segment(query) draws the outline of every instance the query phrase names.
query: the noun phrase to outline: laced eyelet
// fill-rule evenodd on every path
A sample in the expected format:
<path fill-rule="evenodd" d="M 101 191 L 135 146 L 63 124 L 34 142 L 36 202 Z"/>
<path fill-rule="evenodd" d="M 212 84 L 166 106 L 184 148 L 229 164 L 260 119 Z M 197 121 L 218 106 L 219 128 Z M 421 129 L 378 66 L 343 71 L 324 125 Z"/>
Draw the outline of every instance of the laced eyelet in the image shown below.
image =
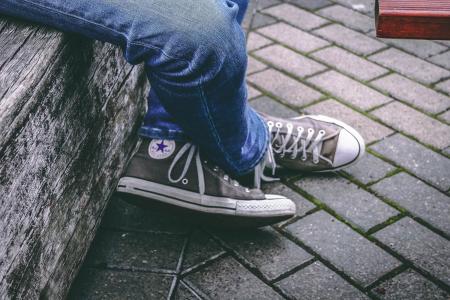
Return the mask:
<path fill-rule="evenodd" d="M 307 160 L 307 156 L 302 156 L 301 159 L 302 161 L 306 161 Z"/>
<path fill-rule="evenodd" d="M 236 188 L 237 186 L 238 188 L 239 184 L 238 182 L 234 182 L 233 184 Z"/>
<path fill-rule="evenodd" d="M 275 125 L 277 128 L 282 128 L 282 126 L 283 126 L 281 122 L 276 122 Z"/>
<path fill-rule="evenodd" d="M 324 131 L 323 129 L 319 131 L 320 136 L 321 135 L 325 135 L 326 131 L 325 133 L 325 129 Z"/>
<path fill-rule="evenodd" d="M 268 121 L 267 124 L 269 126 L 274 126 L 274 122 L 272 121 Z"/>
<path fill-rule="evenodd" d="M 245 188 L 245 192 L 249 193 L 250 192 L 249 188 Z"/>
<path fill-rule="evenodd" d="M 219 170 L 218 166 L 215 166 L 213 169 L 213 171 L 218 172 Z"/>
<path fill-rule="evenodd" d="M 313 159 L 313 163 L 316 164 L 320 163 L 319 162 L 319 160 Z"/>
<path fill-rule="evenodd" d="M 187 178 L 183 178 L 182 180 L 182 184 L 186 185 L 187 183 L 188 185 L 188 181 L 189 182 Z"/>
<path fill-rule="evenodd" d="M 314 133 L 314 129 L 310 128 L 308 128 L 308 133 Z"/>
<path fill-rule="evenodd" d="M 289 123 L 285 126 L 289 129 L 292 129 L 293 127 L 294 126 L 290 123 Z"/>
<path fill-rule="evenodd" d="M 228 175 L 224 175 L 223 179 L 227 181 L 229 180 L 229 176 Z"/>

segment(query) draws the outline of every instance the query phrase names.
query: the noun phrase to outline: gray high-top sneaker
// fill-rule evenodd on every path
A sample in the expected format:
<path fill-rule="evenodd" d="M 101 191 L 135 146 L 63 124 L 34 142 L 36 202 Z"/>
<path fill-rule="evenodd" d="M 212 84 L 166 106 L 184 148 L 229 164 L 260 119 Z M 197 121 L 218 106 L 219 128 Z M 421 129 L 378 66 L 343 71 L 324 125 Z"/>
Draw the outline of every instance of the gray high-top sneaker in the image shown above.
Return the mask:
<path fill-rule="evenodd" d="M 144 139 L 137 152 L 132 159 L 124 175 L 119 182 L 117 191 L 137 195 L 197 211 L 216 214 L 256 218 L 264 218 L 267 223 L 274 223 L 291 217 L 295 214 L 296 208 L 293 202 L 285 197 L 276 195 L 266 195 L 259 189 L 251 189 L 241 185 L 208 160 L 202 159 L 198 148 L 194 144 L 177 142 L 170 140 L 152 140 Z"/>
<path fill-rule="evenodd" d="M 266 122 L 272 135 L 271 144 L 269 151 L 269 161 L 273 169 L 278 166 L 301 171 L 321 172 L 338 170 L 349 166 L 357 162 L 363 155 L 365 151 L 365 144 L 363 139 L 357 131 L 348 125 L 338 120 L 328 117 L 320 115 L 305 115 L 295 118 L 289 119 L 279 118 L 260 113 L 260 114 Z"/>

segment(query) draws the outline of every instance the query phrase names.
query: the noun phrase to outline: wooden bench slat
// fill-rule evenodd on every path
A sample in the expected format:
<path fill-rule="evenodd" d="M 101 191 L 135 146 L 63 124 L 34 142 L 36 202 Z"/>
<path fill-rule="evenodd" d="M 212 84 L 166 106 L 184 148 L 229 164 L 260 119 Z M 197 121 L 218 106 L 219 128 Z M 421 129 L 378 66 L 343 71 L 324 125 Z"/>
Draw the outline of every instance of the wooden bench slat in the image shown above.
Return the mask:
<path fill-rule="evenodd" d="M 377 36 L 384 38 L 404 38 L 427 39 L 442 39 L 446 40 L 450 39 L 450 0 L 376 0 L 376 20 Z"/>

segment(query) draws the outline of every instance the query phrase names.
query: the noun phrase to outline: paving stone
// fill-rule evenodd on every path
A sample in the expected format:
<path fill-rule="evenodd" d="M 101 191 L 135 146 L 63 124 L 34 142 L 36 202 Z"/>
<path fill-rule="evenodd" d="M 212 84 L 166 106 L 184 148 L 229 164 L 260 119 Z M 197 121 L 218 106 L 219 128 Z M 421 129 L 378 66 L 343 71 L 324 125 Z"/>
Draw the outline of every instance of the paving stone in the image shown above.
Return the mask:
<path fill-rule="evenodd" d="M 367 152 L 364 157 L 356 164 L 345 169 L 345 172 L 351 175 L 352 177 L 365 184 L 378 180 L 382 178 L 389 173 L 395 169 L 395 167 L 372 155 Z"/>
<path fill-rule="evenodd" d="M 433 146 L 437 148 L 442 149 L 450 145 L 450 128 L 449 126 L 430 117 L 397 101 L 388 104 L 373 111 L 371 113 L 385 123 L 397 129 L 415 137 L 419 140 L 425 143 Z"/>
<path fill-rule="evenodd" d="M 217 232 L 218 236 L 229 246 L 247 261 L 259 270 L 268 280 L 272 280 L 300 265 L 312 259 L 314 257 L 294 243 L 271 228 L 267 227 L 262 229 L 244 230 L 240 230 L 238 234 L 232 231 L 225 231 Z"/>
<path fill-rule="evenodd" d="M 317 49 L 324 47 L 330 44 L 329 42 L 322 39 L 306 32 L 284 23 L 278 23 L 273 25 L 267 26 L 258 30 L 258 32 L 270 38 L 297 50 L 303 52 L 310 52 Z"/>
<path fill-rule="evenodd" d="M 443 300 L 448 299 L 449 295 L 447 293 L 415 271 L 410 269 L 392 278 L 373 289 L 373 292 L 382 299 L 387 300 L 404 300 L 441 299 Z"/>
<path fill-rule="evenodd" d="M 172 276 L 166 276 L 150 273 L 106 270 L 90 268 L 83 268 L 72 286 L 68 299 L 112 299 L 163 299 L 167 299 L 173 278 Z"/>
<path fill-rule="evenodd" d="M 276 101 L 266 96 L 263 96 L 252 100 L 249 102 L 252 107 L 258 111 L 280 117 L 285 118 L 289 118 L 299 116 L 299 113 Z"/>
<path fill-rule="evenodd" d="M 333 2 L 331 2 L 327 0 L 287 0 L 287 2 L 309 10 L 315 10 L 329 5 Z"/>
<path fill-rule="evenodd" d="M 386 45 L 366 35 L 345 27 L 339 24 L 333 24 L 314 30 L 313 33 L 322 37 L 356 53 L 362 55 L 367 55 L 386 47 Z"/>
<path fill-rule="evenodd" d="M 276 292 L 266 285 L 236 261 L 230 257 L 226 257 L 215 262 L 211 265 L 199 271 L 189 275 L 185 279 L 190 286 L 198 288 L 203 293 L 211 299 L 283 299 Z"/>
<path fill-rule="evenodd" d="M 249 1 L 248 9 L 247 10 L 243 20 L 241 24 L 242 29 L 247 33 L 250 28 L 250 25 L 254 15 L 255 11 L 253 5 L 252 6 L 253 1 Z"/>
<path fill-rule="evenodd" d="M 340 4 L 348 7 L 363 13 L 373 15 L 375 4 L 375 0 L 334 0 L 334 1 L 339 3 Z"/>
<path fill-rule="evenodd" d="M 424 86 L 398 74 L 390 74 L 390 75 L 383 77 L 371 82 L 372 85 L 388 93 L 396 98 L 409 103 L 418 108 L 430 113 L 438 113 L 450 107 L 450 98 L 444 95 Z"/>
<path fill-rule="evenodd" d="M 437 40 L 435 41 L 441 44 L 450 48 L 450 41 L 442 40 Z"/>
<path fill-rule="evenodd" d="M 396 49 L 391 48 L 368 57 L 372 60 L 388 68 L 390 68 L 405 76 L 409 77 L 428 84 L 438 81 L 443 78 L 450 76 L 450 72 L 442 68 L 411 55 Z"/>
<path fill-rule="evenodd" d="M 368 32 L 373 29 L 374 25 L 373 19 L 369 17 L 354 10 L 344 7 L 340 5 L 334 5 L 322 9 L 318 11 L 318 14 L 344 24 L 348 27 L 359 30 L 364 32 Z"/>
<path fill-rule="evenodd" d="M 303 106 L 321 98 L 322 94 L 319 92 L 273 69 L 271 69 L 249 76 L 248 81 L 254 84 L 264 90 L 282 99 L 287 103 L 293 106 L 297 106 L 298 107 Z"/>
<path fill-rule="evenodd" d="M 449 197 L 408 174 L 404 173 L 400 173 L 383 180 L 371 187 L 378 194 L 393 201 L 410 212 L 414 215 L 419 217 L 437 228 L 450 235 L 450 197 Z"/>
<path fill-rule="evenodd" d="M 436 85 L 437 88 L 442 91 L 447 92 L 445 93 L 450 94 L 450 79 L 445 81 L 444 81 Z"/>
<path fill-rule="evenodd" d="M 306 30 L 310 30 L 318 27 L 328 23 L 328 21 L 312 13 L 289 4 L 283 4 L 266 9 L 263 12 L 265 13 L 282 20 L 302 29 Z"/>
<path fill-rule="evenodd" d="M 126 230 L 155 231 L 178 233 L 187 233 L 190 229 L 191 225 L 187 219 L 183 217 L 175 210 L 171 207 L 157 206 L 157 201 L 152 201 L 153 205 L 147 207 L 134 205 L 127 202 L 136 200 L 136 197 L 129 195 L 124 195 L 115 193 L 112 197 L 109 204 L 102 221 L 102 226 L 107 227 L 120 228 Z"/>
<path fill-rule="evenodd" d="M 447 284 L 450 284 L 450 241 L 447 240 L 407 217 L 402 219 L 395 223 L 385 228 L 374 234 L 375 238 L 410 261 L 417 267 L 426 271 Z"/>
<path fill-rule="evenodd" d="M 393 161 L 425 181 L 438 188 L 441 190 L 446 191 L 450 188 L 450 159 L 447 158 L 399 134 L 396 134 L 372 146 L 371 149 Z"/>
<path fill-rule="evenodd" d="M 376 122 L 357 112 L 334 100 L 326 100 L 308 107 L 304 110 L 312 114 L 320 114 L 339 119 L 353 127 L 361 134 L 367 144 L 381 139 L 394 132 L 392 130 Z"/>
<path fill-rule="evenodd" d="M 445 149 L 444 148 L 443 152 L 448 155 L 450 155 L 450 147 L 449 147 Z"/>
<path fill-rule="evenodd" d="M 314 74 L 318 72 L 322 71 L 326 69 L 326 67 L 310 59 L 291 50 L 279 45 L 274 45 L 259 50 L 253 53 L 254 55 L 274 65 L 279 68 L 291 73 L 296 76 L 302 77 Z"/>
<path fill-rule="evenodd" d="M 302 196 L 285 185 L 279 182 L 273 183 L 267 183 L 262 186 L 262 190 L 267 194 L 275 194 L 282 195 L 290 199 L 295 202 L 296 206 L 296 216 L 304 216 L 308 212 L 317 207 Z"/>
<path fill-rule="evenodd" d="M 107 266 L 124 268 L 157 269 L 176 270 L 176 268 L 184 241 L 184 237 L 179 235 L 157 233 L 129 232 L 100 230 L 97 235 L 86 259 L 88 266 Z"/>
<path fill-rule="evenodd" d="M 369 80 L 387 73 L 388 70 L 377 65 L 373 63 L 338 47 L 333 46 L 333 47 L 326 48 L 313 53 L 312 56 L 317 59 L 337 69 L 341 72 L 357 78 L 361 80 Z"/>
<path fill-rule="evenodd" d="M 248 99 L 252 99 L 262 95 L 261 92 L 254 88 L 250 86 L 246 87 L 248 88 Z"/>
<path fill-rule="evenodd" d="M 450 123 L 450 110 L 447 111 L 443 113 L 438 116 L 439 118 L 440 119 L 448 123 Z"/>
<path fill-rule="evenodd" d="M 438 54 L 447 49 L 447 47 L 432 41 L 426 40 L 401 39 L 379 39 L 386 43 L 392 45 L 405 51 L 420 57 L 425 58 Z"/>
<path fill-rule="evenodd" d="M 191 236 L 185 253 L 183 263 L 183 269 L 188 268 L 203 262 L 216 255 L 223 253 L 224 251 L 217 243 L 212 237 L 204 232 L 196 230 Z"/>
<path fill-rule="evenodd" d="M 373 195 L 360 188 L 356 185 L 341 177 L 333 176 L 321 176 L 305 177 L 296 182 L 295 185 L 318 199 L 329 207 L 338 214 L 355 225 L 366 231 L 394 216 L 400 213 Z"/>
<path fill-rule="evenodd" d="M 277 21 L 276 19 L 270 16 L 264 14 L 258 13 L 256 13 L 253 18 L 251 25 L 253 30 L 261 27 L 270 25 L 276 23 Z"/>
<path fill-rule="evenodd" d="M 363 110 L 367 110 L 391 101 L 394 100 L 379 92 L 364 85 L 359 82 L 337 72 L 332 70 L 317 75 L 307 79 L 307 81 L 324 90 L 336 97 L 346 102 Z"/>
<path fill-rule="evenodd" d="M 309 215 L 292 224 L 287 226 L 286 230 L 331 263 L 337 268 L 345 273 L 361 284 L 366 286 L 393 269 L 399 266 L 400 262 L 353 230 L 324 211 L 319 212 Z"/>
<path fill-rule="evenodd" d="M 279 0 L 258 0 L 257 3 L 257 8 L 260 9 L 264 9 L 268 7 L 276 5 L 281 4 L 281 1 Z"/>
<path fill-rule="evenodd" d="M 314 263 L 275 284 L 279 287 L 292 299 L 313 300 L 320 299 L 324 300 L 345 299 L 370 299 L 360 291 L 348 283 L 337 274 L 335 273 L 320 262 L 314 262 Z"/>
<path fill-rule="evenodd" d="M 255 32 L 251 32 L 248 37 L 247 44 L 247 51 L 252 51 L 263 47 L 273 43 L 272 41 L 266 38 Z"/>
<path fill-rule="evenodd" d="M 189 289 L 183 281 L 180 281 L 177 286 L 173 299 L 176 300 L 199 300 L 202 299 L 198 297 L 191 291 Z"/>
<path fill-rule="evenodd" d="M 437 55 L 434 56 L 429 59 L 431 61 L 447 69 L 447 70 L 450 69 L 450 51 L 447 51 L 447 52 Z"/>
<path fill-rule="evenodd" d="M 249 55 L 248 60 L 247 73 L 250 74 L 263 70 L 267 68 L 267 66 L 263 63 L 250 56 Z"/>

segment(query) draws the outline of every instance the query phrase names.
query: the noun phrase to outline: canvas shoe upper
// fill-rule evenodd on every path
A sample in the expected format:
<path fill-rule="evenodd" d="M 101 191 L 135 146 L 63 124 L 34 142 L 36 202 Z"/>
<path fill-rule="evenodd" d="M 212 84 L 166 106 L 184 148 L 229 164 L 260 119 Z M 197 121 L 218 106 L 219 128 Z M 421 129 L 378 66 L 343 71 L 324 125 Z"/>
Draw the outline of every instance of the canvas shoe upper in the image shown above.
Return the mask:
<path fill-rule="evenodd" d="M 271 134 L 271 142 L 269 150 L 268 160 L 273 169 L 278 166 L 301 171 L 306 171 L 321 172 L 338 170 L 349 166 L 357 162 L 363 155 L 365 151 L 365 146 L 364 141 L 360 134 L 353 128 L 341 121 L 328 117 L 320 115 L 305 115 L 295 118 L 288 119 L 275 117 L 260 113 L 267 125 Z"/>
<path fill-rule="evenodd" d="M 120 180 L 118 186 L 118 191 L 142 196 L 174 205 L 202 212 L 258 218 L 273 218 L 273 222 L 292 217 L 295 212 L 295 204 L 285 197 L 276 195 L 266 195 L 259 189 L 244 187 L 209 160 L 203 159 L 198 147 L 190 143 L 184 143 L 168 140 L 144 139 L 137 152 L 132 159 L 124 175 Z"/>

